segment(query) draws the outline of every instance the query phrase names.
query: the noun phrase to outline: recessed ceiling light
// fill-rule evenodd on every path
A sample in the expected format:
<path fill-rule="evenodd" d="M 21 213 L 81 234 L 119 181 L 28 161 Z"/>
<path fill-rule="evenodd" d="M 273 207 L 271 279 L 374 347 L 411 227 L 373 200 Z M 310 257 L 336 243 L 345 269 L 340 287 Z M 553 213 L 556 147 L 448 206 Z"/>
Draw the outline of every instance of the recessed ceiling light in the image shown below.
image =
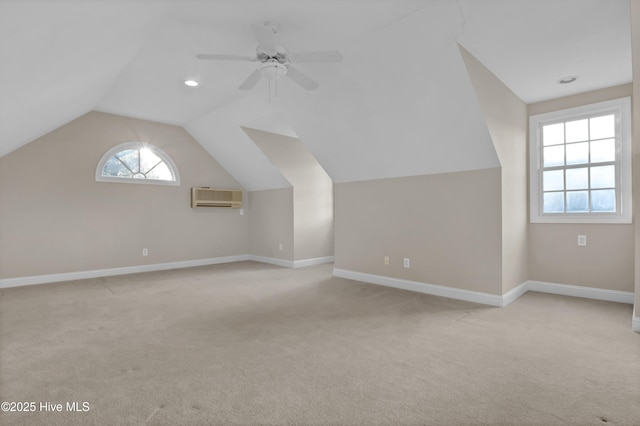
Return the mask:
<path fill-rule="evenodd" d="M 565 77 L 558 80 L 557 81 L 558 84 L 569 84 L 575 82 L 580 77 L 576 76 L 567 76 L 569 77 Z"/>
<path fill-rule="evenodd" d="M 185 79 L 184 84 L 191 87 L 195 87 L 198 86 L 199 83 L 197 81 L 191 80 L 186 80 Z"/>

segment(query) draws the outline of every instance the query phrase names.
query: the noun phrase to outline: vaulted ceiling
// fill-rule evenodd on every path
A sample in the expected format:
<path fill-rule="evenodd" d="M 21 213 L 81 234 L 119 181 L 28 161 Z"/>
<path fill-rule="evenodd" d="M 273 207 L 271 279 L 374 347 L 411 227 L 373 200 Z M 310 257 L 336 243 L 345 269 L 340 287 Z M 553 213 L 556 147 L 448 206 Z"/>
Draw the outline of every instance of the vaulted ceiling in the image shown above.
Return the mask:
<path fill-rule="evenodd" d="M 486 168 L 499 164 L 457 45 L 464 46 L 526 103 L 631 82 L 631 56 L 628 0 L 268 0 L 206 1 L 86 0 L 10 1 L 0 1 L 0 157 L 89 111 L 96 110 L 184 126 L 247 190 L 287 187 L 288 183 L 244 132 L 242 126 L 299 137 L 336 182 Z M 201 61 L 194 57 L 198 52 L 254 56 L 256 45 L 250 26 L 270 20 L 281 24 L 276 40 L 291 52 L 338 49 L 343 57 L 342 63 L 304 63 L 296 66 L 320 84 L 318 90 L 306 91 L 289 79 L 278 80 L 277 91 L 264 80 L 249 92 L 237 88 L 256 67 L 254 62 Z M 580 77 L 574 84 L 558 85 L 557 79 L 575 75 Z M 194 89 L 183 84 L 187 78 L 201 83 Z"/>

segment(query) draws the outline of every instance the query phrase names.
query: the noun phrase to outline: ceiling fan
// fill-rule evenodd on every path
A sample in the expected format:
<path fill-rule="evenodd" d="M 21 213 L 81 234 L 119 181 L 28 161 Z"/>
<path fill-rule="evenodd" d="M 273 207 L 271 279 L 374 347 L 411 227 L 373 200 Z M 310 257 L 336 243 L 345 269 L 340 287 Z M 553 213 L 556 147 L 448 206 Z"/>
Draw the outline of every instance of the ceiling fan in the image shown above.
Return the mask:
<path fill-rule="evenodd" d="M 319 87 L 316 82 L 293 66 L 293 64 L 311 62 L 342 62 L 342 55 L 336 50 L 295 53 L 289 53 L 285 47 L 276 43 L 275 36 L 279 28 L 279 24 L 269 21 L 259 25 L 252 25 L 254 36 L 258 43 L 255 56 L 248 56 L 221 54 L 196 54 L 197 59 L 210 60 L 222 60 L 259 62 L 257 69 L 239 86 L 239 90 L 252 90 L 263 76 L 270 80 L 275 80 L 285 75 L 308 91 Z"/>

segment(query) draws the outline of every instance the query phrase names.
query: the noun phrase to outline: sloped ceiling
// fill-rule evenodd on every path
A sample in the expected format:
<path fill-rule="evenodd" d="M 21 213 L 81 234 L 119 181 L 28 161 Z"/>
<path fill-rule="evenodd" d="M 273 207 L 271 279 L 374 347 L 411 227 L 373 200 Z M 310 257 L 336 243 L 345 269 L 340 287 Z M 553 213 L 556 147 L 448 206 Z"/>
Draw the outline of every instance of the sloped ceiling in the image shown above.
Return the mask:
<path fill-rule="evenodd" d="M 465 19 L 464 30 L 460 37 L 460 43 L 487 67 L 526 103 L 531 103 L 632 82 L 631 56 L 630 9 L 628 0 L 580 0 L 576 1 L 554 0 L 519 1 L 485 0 L 479 1 L 467 0 L 461 3 Z M 569 85 L 558 85 L 557 80 L 569 76 L 578 76 L 579 80 Z"/>
<path fill-rule="evenodd" d="M 161 23 L 170 5 L 160 2 L 151 9 L 146 2 L 116 2 L 2 1 L 0 5 L 0 157 L 95 108 L 108 91 L 113 87 L 114 82 Z"/>
<path fill-rule="evenodd" d="M 375 0 L 149 1 L 51 0 L 49 1 L 0 1 L 0 156 L 8 153 L 92 109 L 184 126 L 247 190 L 285 187 L 290 185 L 242 130 L 241 126 L 299 136 L 334 180 L 339 182 L 492 167 L 499 164 L 457 47 L 458 41 L 527 103 L 632 81 L 628 0 Z M 339 49 L 345 59 L 339 64 L 298 64 L 298 68 L 321 84 L 317 90 L 308 93 L 286 78 L 278 82 L 277 91 L 264 80 L 248 93 L 236 88 L 255 68 L 255 63 L 202 61 L 195 58 L 196 53 L 255 54 L 255 45 L 250 26 L 268 20 L 281 24 L 277 39 L 292 52 Z M 575 74 L 582 77 L 573 85 L 559 86 L 556 79 Z M 187 78 L 201 82 L 197 89 L 183 86 Z"/>

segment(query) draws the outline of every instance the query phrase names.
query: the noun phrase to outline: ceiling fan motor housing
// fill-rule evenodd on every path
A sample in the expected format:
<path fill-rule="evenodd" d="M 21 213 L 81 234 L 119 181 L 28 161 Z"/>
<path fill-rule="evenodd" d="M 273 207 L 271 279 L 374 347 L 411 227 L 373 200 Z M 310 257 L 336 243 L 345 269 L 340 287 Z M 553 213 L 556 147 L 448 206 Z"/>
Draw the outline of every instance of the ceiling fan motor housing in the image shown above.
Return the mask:
<path fill-rule="evenodd" d="M 286 48 L 280 45 L 275 46 L 276 50 L 275 54 L 271 54 L 260 44 L 256 49 L 256 56 L 258 61 L 264 63 L 270 60 L 275 60 L 281 64 L 285 64 L 289 62 L 289 54 Z"/>
<path fill-rule="evenodd" d="M 251 90 L 263 76 L 269 80 L 276 80 L 285 75 L 306 90 L 314 90 L 319 86 L 315 81 L 296 68 L 294 64 L 308 62 L 339 62 L 343 59 L 338 51 L 329 51 L 307 52 L 291 54 L 285 47 L 276 43 L 275 36 L 279 28 L 279 24 L 268 21 L 261 25 L 252 25 L 254 37 L 258 43 L 255 57 L 242 55 L 220 54 L 196 54 L 197 59 L 214 60 L 224 60 L 258 62 L 258 66 L 239 87 L 240 90 Z"/>

